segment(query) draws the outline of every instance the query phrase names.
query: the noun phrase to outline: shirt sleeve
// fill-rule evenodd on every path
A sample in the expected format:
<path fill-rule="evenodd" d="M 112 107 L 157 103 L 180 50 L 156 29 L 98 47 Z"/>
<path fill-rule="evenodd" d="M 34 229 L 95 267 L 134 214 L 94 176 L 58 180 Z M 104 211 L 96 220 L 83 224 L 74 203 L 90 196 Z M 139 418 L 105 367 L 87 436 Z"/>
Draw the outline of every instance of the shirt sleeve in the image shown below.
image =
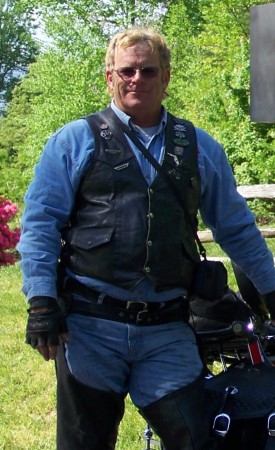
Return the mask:
<path fill-rule="evenodd" d="M 248 207 L 245 199 L 238 193 L 234 176 L 222 146 L 204 131 L 197 129 L 199 156 L 199 166 L 201 177 L 201 185 L 202 195 L 200 211 L 203 222 L 212 232 L 214 240 L 248 277 L 254 284 L 261 294 L 275 290 L 275 273 L 273 256 L 259 230 L 256 225 L 254 216 Z"/>
<path fill-rule="evenodd" d="M 35 170 L 34 178 L 25 195 L 25 209 L 22 217 L 21 228 L 21 236 L 18 249 L 21 254 L 21 266 L 23 273 L 23 291 L 28 299 L 34 296 L 48 296 L 56 298 L 56 272 L 61 249 L 61 231 L 66 225 L 74 204 L 75 195 L 84 172 L 89 163 L 94 146 L 94 140 L 88 124 L 85 120 L 81 119 L 65 126 L 50 138 L 43 151 Z"/>

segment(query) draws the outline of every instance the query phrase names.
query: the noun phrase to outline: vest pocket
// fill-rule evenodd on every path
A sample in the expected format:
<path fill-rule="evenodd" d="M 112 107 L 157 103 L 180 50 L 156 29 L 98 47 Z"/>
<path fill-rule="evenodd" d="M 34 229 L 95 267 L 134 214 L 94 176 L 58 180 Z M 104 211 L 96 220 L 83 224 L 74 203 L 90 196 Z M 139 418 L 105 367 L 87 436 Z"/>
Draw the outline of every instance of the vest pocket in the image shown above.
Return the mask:
<path fill-rule="evenodd" d="M 70 239 L 70 244 L 74 247 L 81 248 L 79 249 L 87 250 L 98 247 L 102 245 L 110 243 L 112 237 L 114 233 L 114 227 L 98 228 L 84 227 L 77 230 L 75 230 Z"/>

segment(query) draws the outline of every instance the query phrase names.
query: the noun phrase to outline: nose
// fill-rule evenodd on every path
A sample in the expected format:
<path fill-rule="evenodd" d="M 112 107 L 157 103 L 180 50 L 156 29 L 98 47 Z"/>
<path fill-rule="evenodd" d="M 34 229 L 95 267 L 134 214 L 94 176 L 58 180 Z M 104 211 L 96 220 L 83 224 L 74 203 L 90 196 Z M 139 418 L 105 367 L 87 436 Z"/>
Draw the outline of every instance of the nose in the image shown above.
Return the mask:
<path fill-rule="evenodd" d="M 142 78 L 142 74 L 140 69 L 136 69 L 135 72 L 134 76 L 133 76 L 131 81 L 134 81 L 132 80 L 136 81 L 140 80 Z"/>

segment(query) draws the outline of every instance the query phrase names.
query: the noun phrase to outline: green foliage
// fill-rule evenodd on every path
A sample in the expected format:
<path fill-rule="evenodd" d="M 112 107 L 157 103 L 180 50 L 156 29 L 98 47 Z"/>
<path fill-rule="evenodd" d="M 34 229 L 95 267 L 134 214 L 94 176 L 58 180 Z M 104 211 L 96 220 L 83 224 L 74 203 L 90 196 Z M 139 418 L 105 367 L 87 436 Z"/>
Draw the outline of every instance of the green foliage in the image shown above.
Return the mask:
<path fill-rule="evenodd" d="M 22 192 L 24 192 L 26 185 L 24 182 L 25 169 L 29 167 L 28 161 L 20 162 L 19 156 L 28 132 L 27 127 L 27 119 L 30 109 L 28 97 L 24 91 L 23 93 L 22 85 L 18 85 L 14 91 L 14 98 L 9 108 L 9 114 L 4 118 L 0 118 L 0 169 L 1 173 L 0 184 L 0 195 L 6 198 L 10 198 L 17 203 L 22 203 Z"/>
<path fill-rule="evenodd" d="M 62 0 L 21 0 L 35 9 L 42 15 L 47 33 L 54 38 L 55 44 L 59 46 L 65 43 L 66 49 L 71 45 L 70 37 L 81 35 L 84 30 L 92 31 L 99 36 L 103 35 L 108 38 L 119 29 L 126 28 L 134 24 L 148 25 L 153 23 L 157 26 L 159 20 L 172 0 L 148 0 L 146 1 L 140 0 L 72 0 L 69 2 Z"/>
<path fill-rule="evenodd" d="M 27 121 L 29 132 L 25 139 L 23 152 L 19 154 L 20 161 L 28 161 L 29 166 L 25 174 L 30 181 L 33 167 L 37 161 L 43 146 L 48 138 L 53 132 L 66 123 L 101 108 L 101 104 L 109 102 L 105 85 L 104 72 L 102 64 L 103 53 L 101 48 L 90 47 L 90 52 L 82 60 L 72 55 L 65 57 L 59 52 L 51 50 L 44 54 L 35 65 L 31 66 L 29 77 L 25 80 L 24 87 L 31 98 L 31 112 Z"/>
<path fill-rule="evenodd" d="M 128 26 L 135 20 L 133 13 L 139 13 L 139 21 L 148 22 L 148 11 L 152 12 L 155 21 L 162 13 L 162 9 L 158 12 L 157 7 L 166 3 L 153 0 L 146 2 L 148 8 L 144 10 L 145 2 L 124 0 L 111 2 L 107 1 L 102 2 L 81 0 L 73 1 L 69 3 L 61 1 L 37 1 L 33 0 L 25 5 L 31 10 L 38 8 L 45 20 L 45 27 L 52 41 L 51 45 L 47 46 L 36 62 L 29 66 L 29 73 L 20 86 L 14 93 L 7 116 L 0 124 L 0 135 L 3 135 L 3 140 L 0 144 L 0 164 L 5 171 L 5 177 L 0 182 L 0 192 L 7 194 L 20 204 L 22 204 L 23 195 L 33 175 L 33 169 L 49 136 L 61 126 L 69 121 L 102 108 L 108 104 L 110 100 L 107 94 L 104 71 L 106 45 L 111 34 L 122 26 Z M 19 108 L 25 109 L 23 118 Z"/>
<path fill-rule="evenodd" d="M 31 32 L 35 27 L 28 12 L 21 9 L 20 3 L 13 0 L 0 0 L 0 85 L 0 89 L 1 109 L 4 110 L 4 106 L 6 102 L 10 101 L 11 97 L 11 92 L 20 79 L 27 71 L 28 65 L 35 60 L 38 53 L 38 47 L 33 38 Z"/>
<path fill-rule="evenodd" d="M 30 66 L 29 75 L 15 92 L 10 106 L 9 113 L 0 123 L 0 150 L 0 166 L 4 177 L 0 180 L 0 192 L 11 197 L 15 201 L 22 204 L 23 195 L 33 175 L 33 169 L 40 156 L 42 148 L 50 135 L 65 123 L 88 113 L 101 109 L 102 105 L 110 102 L 106 90 L 103 66 L 104 54 L 102 49 L 91 46 L 89 53 L 80 62 L 78 56 L 72 56 L 64 57 L 61 52 L 50 50 L 41 56 L 36 63 Z"/>
<path fill-rule="evenodd" d="M 165 18 L 163 28 L 173 52 L 173 66 L 172 79 L 170 87 L 170 98 L 166 101 L 168 108 L 178 115 L 184 115 L 197 125 L 205 129 L 223 144 L 237 180 L 238 184 L 247 184 L 270 183 L 274 182 L 275 153 L 274 148 L 275 133 L 272 125 L 251 123 L 249 113 L 249 99 L 250 80 L 249 74 L 250 44 L 249 39 L 250 7 L 261 2 L 248 0 L 218 0 L 194 2 L 187 0 L 175 0 L 171 5 Z M 268 210 L 262 207 L 258 211 L 262 215 L 268 215 Z M 189 11 L 191 6 L 197 9 L 191 17 Z"/>

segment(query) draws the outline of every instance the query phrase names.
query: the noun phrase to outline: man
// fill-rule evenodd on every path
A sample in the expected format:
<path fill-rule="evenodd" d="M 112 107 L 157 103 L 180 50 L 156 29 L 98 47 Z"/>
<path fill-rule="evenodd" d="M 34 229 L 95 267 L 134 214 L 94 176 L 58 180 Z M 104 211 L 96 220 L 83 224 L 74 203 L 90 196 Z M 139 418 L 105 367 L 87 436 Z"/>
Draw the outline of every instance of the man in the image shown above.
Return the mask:
<path fill-rule="evenodd" d="M 109 45 L 106 56 L 106 77 L 108 89 L 112 97 L 112 106 L 107 115 L 93 116 L 94 133 L 84 118 L 66 125 L 49 139 L 36 169 L 35 177 L 27 192 L 20 247 L 24 277 L 24 290 L 30 305 L 27 329 L 27 342 L 39 351 L 46 360 L 56 359 L 57 375 L 57 450 L 110 450 L 115 448 L 118 425 L 123 416 L 125 396 L 129 393 L 133 402 L 159 435 L 166 450 L 215 449 L 215 443 L 209 435 L 206 405 L 201 389 L 203 367 L 193 332 L 188 324 L 188 308 L 187 297 L 195 265 L 199 257 L 186 216 L 166 181 L 144 157 L 127 133 L 131 130 L 163 167 L 168 168 L 184 193 L 189 213 L 194 219 L 199 205 L 203 219 L 213 232 L 215 239 L 265 296 L 271 317 L 275 319 L 275 274 L 272 257 L 243 198 L 237 193 L 233 176 L 222 147 L 202 130 L 196 129 L 198 145 L 198 164 L 192 153 L 186 164 L 184 159 L 189 143 L 185 138 L 186 127 L 180 119 L 171 118 L 162 104 L 170 78 L 170 52 L 163 38 L 152 30 L 132 28 L 114 36 Z M 57 303 L 57 278 L 63 306 L 67 301 L 66 325 Z M 125 132 L 115 136 L 122 122 Z M 175 135 L 168 147 L 170 133 Z M 64 340 L 58 347 L 58 335 Z M 168 122 L 173 124 L 168 134 Z"/>

